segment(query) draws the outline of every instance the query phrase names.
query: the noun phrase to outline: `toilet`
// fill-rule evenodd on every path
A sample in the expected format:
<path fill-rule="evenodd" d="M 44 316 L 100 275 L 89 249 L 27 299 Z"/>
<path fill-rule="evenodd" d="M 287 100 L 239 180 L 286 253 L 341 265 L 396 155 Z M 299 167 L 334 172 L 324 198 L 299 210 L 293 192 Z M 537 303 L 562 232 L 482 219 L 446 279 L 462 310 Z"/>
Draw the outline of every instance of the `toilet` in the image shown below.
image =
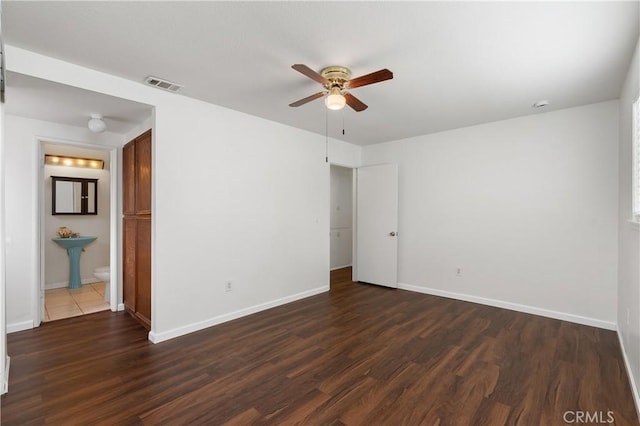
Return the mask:
<path fill-rule="evenodd" d="M 99 280 L 104 282 L 105 286 L 104 287 L 104 298 L 105 302 L 110 302 L 110 266 L 102 266 L 104 267 L 99 267 L 94 270 L 93 275 Z"/>

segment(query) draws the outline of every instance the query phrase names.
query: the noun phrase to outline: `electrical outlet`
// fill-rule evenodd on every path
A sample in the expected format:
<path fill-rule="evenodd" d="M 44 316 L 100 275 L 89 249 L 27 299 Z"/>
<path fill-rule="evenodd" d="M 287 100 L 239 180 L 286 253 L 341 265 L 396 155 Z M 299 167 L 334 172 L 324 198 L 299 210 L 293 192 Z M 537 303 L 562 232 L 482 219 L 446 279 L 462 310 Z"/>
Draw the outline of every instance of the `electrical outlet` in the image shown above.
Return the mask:
<path fill-rule="evenodd" d="M 232 291 L 232 282 L 230 281 L 226 281 L 225 284 L 225 292 L 229 292 Z"/>
<path fill-rule="evenodd" d="M 461 267 L 457 267 L 455 273 L 455 274 L 457 277 L 461 277 L 462 275 L 462 269 Z"/>

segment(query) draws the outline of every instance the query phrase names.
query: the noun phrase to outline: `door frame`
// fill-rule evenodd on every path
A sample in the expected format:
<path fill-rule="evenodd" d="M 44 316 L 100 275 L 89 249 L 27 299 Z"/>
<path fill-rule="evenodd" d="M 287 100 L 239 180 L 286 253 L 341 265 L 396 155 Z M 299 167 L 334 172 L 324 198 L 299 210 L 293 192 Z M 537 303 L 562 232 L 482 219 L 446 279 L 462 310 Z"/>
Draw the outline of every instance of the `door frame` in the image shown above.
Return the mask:
<path fill-rule="evenodd" d="M 35 143 L 37 144 L 35 164 L 37 169 L 36 187 L 34 192 L 37 196 L 38 215 L 36 237 L 36 250 L 35 257 L 37 267 L 35 285 L 32 294 L 32 300 L 34 312 L 33 327 L 39 327 L 42 322 L 44 310 L 45 264 L 45 243 L 46 239 L 44 222 L 46 213 L 44 195 L 44 144 L 62 145 L 110 152 L 110 237 L 109 241 L 110 245 L 110 308 L 112 312 L 125 309 L 120 296 L 121 281 L 119 272 L 121 255 L 120 248 L 120 228 L 118 224 L 119 213 L 121 206 L 119 197 L 120 173 L 119 151 L 122 147 L 90 144 L 90 143 L 45 136 L 35 136 Z"/>
<path fill-rule="evenodd" d="M 362 166 L 356 166 L 349 164 L 332 161 L 328 161 L 330 166 L 337 166 L 352 170 L 352 281 L 357 282 L 357 206 L 357 168 Z M 328 208 L 331 209 L 331 201 L 330 197 L 331 185 L 331 172 L 329 167 L 329 202 Z M 330 251 L 331 228 L 330 219 L 329 222 L 329 249 Z M 331 214 L 329 210 L 329 219 Z"/>

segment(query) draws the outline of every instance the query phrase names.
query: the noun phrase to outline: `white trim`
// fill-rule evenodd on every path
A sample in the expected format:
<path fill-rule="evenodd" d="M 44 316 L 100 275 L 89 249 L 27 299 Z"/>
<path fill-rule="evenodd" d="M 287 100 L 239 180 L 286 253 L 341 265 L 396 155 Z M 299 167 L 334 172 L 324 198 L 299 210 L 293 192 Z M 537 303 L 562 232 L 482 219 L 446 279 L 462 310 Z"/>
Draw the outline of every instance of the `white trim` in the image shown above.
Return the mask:
<path fill-rule="evenodd" d="M 63 281 L 65 282 L 60 282 L 45 284 L 45 290 L 48 290 L 68 287 L 69 283 L 68 281 Z M 81 279 L 81 284 L 83 285 L 97 283 L 102 282 L 102 281 L 94 277 L 90 278 L 85 278 Z"/>
<path fill-rule="evenodd" d="M 632 106 L 632 145 L 631 149 L 632 161 L 632 171 L 631 175 L 632 181 L 632 214 L 633 220 L 638 221 L 640 218 L 640 94 L 638 94 Z"/>
<path fill-rule="evenodd" d="M 454 299 L 507 309 L 571 322 L 610 330 L 616 330 L 616 323 L 578 315 L 572 314 L 536 307 L 471 295 L 407 284 L 398 283 L 399 289 Z"/>
<path fill-rule="evenodd" d="M 5 362 L 5 367 L 0 385 L 0 394 L 3 394 L 8 392 L 9 375 L 10 369 L 10 357 L 6 355 Z"/>
<path fill-rule="evenodd" d="M 117 308 L 121 278 L 119 272 L 120 268 L 120 264 L 119 260 L 122 246 L 122 242 L 119 236 L 121 224 L 121 204 L 118 187 L 121 181 L 120 162 L 118 158 L 120 148 L 110 150 L 110 167 L 109 171 L 110 185 L 110 235 L 109 239 L 110 243 L 109 257 L 110 277 L 109 285 L 110 285 L 109 293 L 110 297 L 108 301 L 110 305 L 110 309 L 114 312 Z"/>
<path fill-rule="evenodd" d="M 7 334 L 35 328 L 34 327 L 34 322 L 33 320 L 29 320 L 27 321 L 19 322 L 17 323 L 7 324 Z"/>
<path fill-rule="evenodd" d="M 345 268 L 350 267 L 353 265 L 351 264 L 346 264 L 348 265 L 341 266 L 330 268 L 330 271 L 332 271 Z"/>
<path fill-rule="evenodd" d="M 33 327 L 40 326 L 46 316 L 45 309 L 45 300 L 44 296 L 45 286 L 45 238 L 44 234 L 45 230 L 45 204 L 44 195 L 45 191 L 44 172 L 44 140 L 36 135 L 34 138 L 36 145 L 36 154 L 35 165 L 36 169 L 34 175 L 38 177 L 35 182 L 34 195 L 36 208 L 34 220 L 34 230 L 33 235 L 35 236 L 33 257 L 38 268 L 36 281 L 32 296 L 33 310 Z"/>
<path fill-rule="evenodd" d="M 627 221 L 631 229 L 638 231 L 640 231 L 640 222 L 637 221 L 632 219 Z"/>
<path fill-rule="evenodd" d="M 329 160 L 329 165 L 332 166 L 336 166 L 345 168 L 349 169 L 353 169 L 357 167 L 353 165 L 345 163 L 337 162 L 333 161 L 330 157 Z"/>
<path fill-rule="evenodd" d="M 158 343 L 200 330 L 229 321 L 253 314 L 265 310 L 282 305 L 329 291 L 329 286 L 327 285 L 303 292 L 288 296 L 268 302 L 252 306 L 244 309 L 221 315 L 202 321 L 175 328 L 167 331 L 158 333 L 151 331 L 148 336 L 149 340 L 154 343 Z"/>
<path fill-rule="evenodd" d="M 125 306 L 124 303 L 119 303 L 117 306 L 117 311 L 123 311 L 125 310 Z"/>
<path fill-rule="evenodd" d="M 633 394 L 636 411 L 639 419 L 640 417 L 640 394 L 636 385 L 634 378 L 633 371 L 631 368 L 630 364 L 624 344 L 624 340 L 620 332 L 620 330 L 616 330 L 618 337 L 628 378 L 631 389 Z"/>
<path fill-rule="evenodd" d="M 352 281 L 357 283 L 357 257 L 358 253 L 357 234 L 357 217 L 358 213 L 357 198 L 357 168 L 353 168 L 352 171 Z"/>

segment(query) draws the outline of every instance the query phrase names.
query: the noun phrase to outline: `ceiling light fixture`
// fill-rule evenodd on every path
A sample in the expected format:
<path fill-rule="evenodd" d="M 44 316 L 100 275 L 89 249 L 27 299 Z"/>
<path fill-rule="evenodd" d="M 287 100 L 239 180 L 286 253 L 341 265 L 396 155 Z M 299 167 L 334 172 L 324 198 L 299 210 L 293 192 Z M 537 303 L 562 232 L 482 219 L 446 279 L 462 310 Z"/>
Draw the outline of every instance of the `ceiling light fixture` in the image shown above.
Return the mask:
<path fill-rule="evenodd" d="M 106 124 L 102 118 L 102 115 L 96 114 L 91 114 L 91 118 L 88 122 L 88 126 L 89 130 L 95 133 L 101 133 L 105 131 L 106 129 Z"/>
<path fill-rule="evenodd" d="M 325 102 L 326 107 L 331 110 L 340 110 L 344 108 L 346 104 L 346 99 L 338 87 L 332 87 L 329 93 L 326 97 Z"/>
<path fill-rule="evenodd" d="M 93 169 L 104 169 L 104 161 L 99 159 L 82 158 L 45 154 L 45 164 L 49 165 L 62 166 L 77 167 L 81 167 Z"/>

